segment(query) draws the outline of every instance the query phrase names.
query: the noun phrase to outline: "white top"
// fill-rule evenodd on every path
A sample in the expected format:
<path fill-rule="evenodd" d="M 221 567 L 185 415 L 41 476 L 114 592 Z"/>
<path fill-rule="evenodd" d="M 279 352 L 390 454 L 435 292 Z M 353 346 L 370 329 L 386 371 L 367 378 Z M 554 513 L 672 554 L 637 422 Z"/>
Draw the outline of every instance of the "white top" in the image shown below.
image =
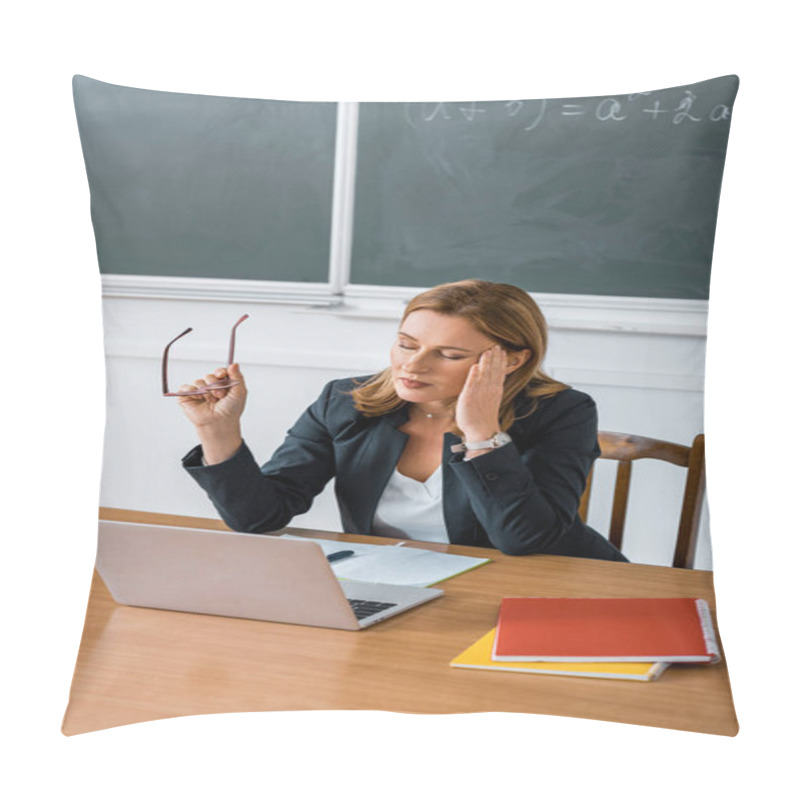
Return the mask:
<path fill-rule="evenodd" d="M 389 537 L 436 542 L 449 542 L 444 519 L 442 501 L 442 469 L 440 464 L 434 472 L 424 483 L 408 477 L 395 469 L 379 501 L 373 521 L 373 533 Z"/>

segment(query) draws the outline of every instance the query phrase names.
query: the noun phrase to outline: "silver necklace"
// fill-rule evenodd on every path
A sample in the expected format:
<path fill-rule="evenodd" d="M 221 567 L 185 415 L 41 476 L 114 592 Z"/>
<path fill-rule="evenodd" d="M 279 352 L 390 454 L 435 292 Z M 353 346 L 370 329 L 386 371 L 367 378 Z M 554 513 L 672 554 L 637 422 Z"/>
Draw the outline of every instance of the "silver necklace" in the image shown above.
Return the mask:
<path fill-rule="evenodd" d="M 438 419 L 448 418 L 455 419 L 455 412 L 452 408 L 450 411 L 443 413 L 431 413 L 425 412 L 418 408 L 419 413 L 421 413 L 425 417 L 429 419 Z"/>

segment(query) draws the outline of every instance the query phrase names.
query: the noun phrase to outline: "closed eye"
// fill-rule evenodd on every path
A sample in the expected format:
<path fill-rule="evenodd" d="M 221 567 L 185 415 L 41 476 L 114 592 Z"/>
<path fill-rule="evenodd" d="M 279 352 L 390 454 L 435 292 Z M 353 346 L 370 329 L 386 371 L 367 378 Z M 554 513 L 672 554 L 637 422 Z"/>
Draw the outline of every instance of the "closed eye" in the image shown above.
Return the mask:
<path fill-rule="evenodd" d="M 447 355 L 438 350 L 437 355 L 440 357 L 449 360 L 463 360 L 467 356 L 455 355 Z M 405 350 L 409 351 L 413 351 L 417 349 L 416 347 L 400 342 L 398 342 L 398 347 Z"/>

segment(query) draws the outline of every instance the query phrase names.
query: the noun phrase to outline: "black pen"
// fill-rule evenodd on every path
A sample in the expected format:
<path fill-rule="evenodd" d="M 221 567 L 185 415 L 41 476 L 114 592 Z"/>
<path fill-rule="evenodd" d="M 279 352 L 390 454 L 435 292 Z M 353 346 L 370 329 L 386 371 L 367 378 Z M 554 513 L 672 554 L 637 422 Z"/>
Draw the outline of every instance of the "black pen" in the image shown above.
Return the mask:
<path fill-rule="evenodd" d="M 351 550 L 342 550 L 328 555 L 327 558 L 329 562 L 333 562 L 353 556 L 355 553 Z"/>

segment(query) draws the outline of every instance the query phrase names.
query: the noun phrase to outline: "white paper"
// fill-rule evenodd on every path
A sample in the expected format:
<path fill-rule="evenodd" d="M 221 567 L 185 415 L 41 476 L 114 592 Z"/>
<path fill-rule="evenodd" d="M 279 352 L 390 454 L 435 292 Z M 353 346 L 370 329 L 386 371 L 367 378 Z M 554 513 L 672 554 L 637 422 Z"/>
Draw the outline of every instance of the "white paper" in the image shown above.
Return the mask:
<path fill-rule="evenodd" d="M 490 559 L 442 553 L 418 548 L 393 545 L 370 545 L 322 539 L 311 539 L 283 533 L 282 538 L 316 541 L 322 548 L 326 556 L 339 551 L 353 551 L 353 555 L 330 564 L 338 579 L 412 586 L 429 586 L 477 566 L 488 563 Z"/>

